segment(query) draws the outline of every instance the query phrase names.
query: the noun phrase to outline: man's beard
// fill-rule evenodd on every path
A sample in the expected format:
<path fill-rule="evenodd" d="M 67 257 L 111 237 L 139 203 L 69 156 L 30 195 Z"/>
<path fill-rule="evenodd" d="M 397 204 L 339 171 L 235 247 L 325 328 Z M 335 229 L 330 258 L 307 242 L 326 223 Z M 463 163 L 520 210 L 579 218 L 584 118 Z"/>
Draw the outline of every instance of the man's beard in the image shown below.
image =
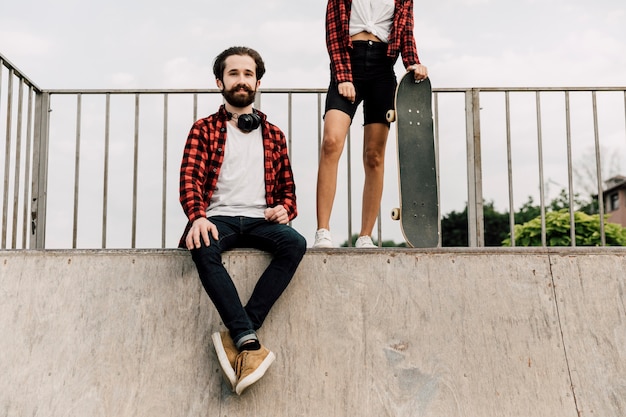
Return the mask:
<path fill-rule="evenodd" d="M 223 89 L 222 94 L 226 101 L 231 105 L 235 107 L 242 108 L 246 107 L 254 103 L 256 91 L 251 89 L 245 85 L 241 84 L 233 86 L 230 90 Z M 240 94 L 240 90 L 244 91 L 248 94 L 242 95 Z"/>

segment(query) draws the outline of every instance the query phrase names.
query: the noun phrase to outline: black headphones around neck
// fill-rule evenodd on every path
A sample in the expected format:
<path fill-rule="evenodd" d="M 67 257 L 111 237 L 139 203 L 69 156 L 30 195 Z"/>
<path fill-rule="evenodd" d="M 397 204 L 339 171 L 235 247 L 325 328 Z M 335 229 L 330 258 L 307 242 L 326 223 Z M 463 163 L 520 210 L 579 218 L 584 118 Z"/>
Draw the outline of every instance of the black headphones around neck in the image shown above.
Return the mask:
<path fill-rule="evenodd" d="M 260 127 L 262 120 L 261 118 L 253 108 L 253 113 L 239 115 L 228 112 L 227 113 L 229 120 L 234 117 L 237 121 L 237 127 L 241 130 L 246 133 L 250 132 Z"/>

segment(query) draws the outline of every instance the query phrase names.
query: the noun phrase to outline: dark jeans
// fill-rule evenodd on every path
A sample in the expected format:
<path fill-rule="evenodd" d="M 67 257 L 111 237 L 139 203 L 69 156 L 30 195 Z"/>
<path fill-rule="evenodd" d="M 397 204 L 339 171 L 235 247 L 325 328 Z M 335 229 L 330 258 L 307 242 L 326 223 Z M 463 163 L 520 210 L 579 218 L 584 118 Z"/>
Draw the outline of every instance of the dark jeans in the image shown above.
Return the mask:
<path fill-rule="evenodd" d="M 306 250 L 306 239 L 290 226 L 269 222 L 263 219 L 244 217 L 215 216 L 208 219 L 217 226 L 220 238 L 216 240 L 210 235 L 210 245 L 206 246 L 203 242 L 201 248 L 191 250 L 191 254 L 198 270 L 199 276 L 205 290 L 215 306 L 224 324 L 228 328 L 235 343 L 246 336 L 254 335 L 256 330 L 260 328 L 271 308 L 283 292 L 291 280 Z M 257 282 L 250 298 L 244 308 L 234 284 L 222 262 L 222 252 L 236 247 L 243 248 L 255 248 L 271 253 L 274 257 Z"/>

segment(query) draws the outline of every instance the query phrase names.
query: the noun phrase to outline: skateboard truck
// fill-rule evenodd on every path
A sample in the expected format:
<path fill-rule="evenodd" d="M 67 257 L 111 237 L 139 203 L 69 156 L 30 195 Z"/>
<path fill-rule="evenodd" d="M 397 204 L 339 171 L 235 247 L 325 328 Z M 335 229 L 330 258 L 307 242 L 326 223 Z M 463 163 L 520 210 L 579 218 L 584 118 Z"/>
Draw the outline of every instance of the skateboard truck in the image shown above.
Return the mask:
<path fill-rule="evenodd" d="M 386 118 L 387 122 L 391 123 L 395 121 L 396 119 L 396 114 L 395 110 L 391 109 L 392 110 L 388 110 L 386 114 Z M 422 124 L 419 122 L 416 123 L 418 126 Z M 420 111 L 416 109 L 416 113 L 420 113 Z M 411 110 L 409 110 L 409 113 L 413 111 Z M 413 122 L 410 122 L 410 124 L 413 124 Z"/>

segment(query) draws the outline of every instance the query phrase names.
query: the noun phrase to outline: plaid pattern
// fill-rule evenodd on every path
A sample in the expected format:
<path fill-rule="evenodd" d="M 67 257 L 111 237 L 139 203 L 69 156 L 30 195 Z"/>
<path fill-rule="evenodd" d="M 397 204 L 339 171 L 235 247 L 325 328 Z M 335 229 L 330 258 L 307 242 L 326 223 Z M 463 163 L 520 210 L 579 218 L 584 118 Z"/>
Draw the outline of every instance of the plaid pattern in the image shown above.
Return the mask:
<path fill-rule="evenodd" d="M 331 64 L 331 75 L 338 83 L 345 82 L 353 82 L 349 52 L 352 47 L 352 42 L 349 35 L 349 23 L 352 0 L 329 0 L 327 4 L 326 19 L 326 42 Z M 395 0 L 395 10 L 393 23 L 388 43 L 387 56 L 396 60 L 401 53 L 405 68 L 420 63 L 417 52 L 413 30 L 414 30 L 413 0 Z"/>
<path fill-rule="evenodd" d="M 179 199 L 183 209 L 189 221 L 179 243 L 179 247 L 185 247 L 185 239 L 193 221 L 200 217 L 204 217 L 217 182 L 224 156 L 224 151 L 226 143 L 228 116 L 223 104 L 217 113 L 196 121 L 190 130 L 184 150 L 180 171 Z M 267 116 L 257 110 L 263 121 L 261 126 L 265 156 L 265 182 L 266 200 L 268 207 L 283 205 L 287 211 L 290 221 L 297 216 L 295 185 L 288 155 L 285 136 L 280 129 L 267 121 Z"/>

